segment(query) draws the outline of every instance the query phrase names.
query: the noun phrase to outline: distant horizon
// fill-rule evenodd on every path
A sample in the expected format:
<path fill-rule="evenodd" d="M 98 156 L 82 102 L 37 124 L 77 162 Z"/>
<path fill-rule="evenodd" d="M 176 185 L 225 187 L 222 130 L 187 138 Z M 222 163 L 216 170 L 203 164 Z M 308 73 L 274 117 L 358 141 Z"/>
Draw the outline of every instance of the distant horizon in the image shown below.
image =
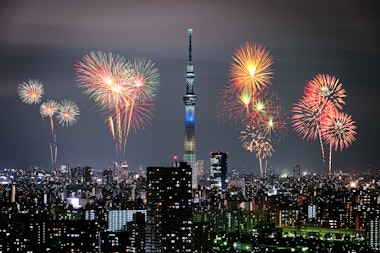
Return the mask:
<path fill-rule="evenodd" d="M 59 168 L 60 166 L 67 165 L 71 168 L 84 167 L 91 167 L 96 173 L 100 173 L 105 171 L 113 167 L 113 164 L 106 168 L 96 168 L 90 164 L 82 165 L 81 164 L 75 165 L 71 165 L 67 163 L 63 163 L 58 165 L 54 168 L 45 168 L 37 164 L 28 166 L 28 168 L 15 167 L 11 167 L 13 166 L 1 168 L 0 170 L 16 169 L 27 170 L 33 167 L 37 167 L 43 170 L 47 171 L 51 171 Z M 358 175 L 362 175 L 367 173 L 374 174 L 379 174 L 380 170 L 376 170 L 373 168 L 368 168 L 363 170 L 357 169 L 359 170 L 349 170 L 351 171 L 336 169 L 338 170 L 332 170 L 332 174 L 341 173 L 357 173 Z M 243 175 L 260 176 L 259 170 L 250 172 L 248 171 L 232 169 L 227 166 L 227 175 L 231 175 L 233 170 L 236 170 L 238 175 Z M 327 170 L 324 172 L 322 172 L 303 170 L 301 166 L 300 171 L 301 177 L 311 175 L 327 176 Z M 275 173 L 272 175 L 280 176 L 284 175 L 292 177 L 293 173 L 293 168 L 283 168 L 282 171 L 275 169 Z M 144 171 L 149 167 L 172 167 L 172 163 L 168 163 L 167 165 L 155 165 L 153 164 L 145 166 L 142 168 Z M 205 169 L 204 175 L 210 174 L 210 166 Z M 139 170 L 139 168 L 130 168 L 128 165 L 128 168 L 135 172 Z M 264 177 L 269 177 L 273 174 L 269 174 Z M 179 163 L 184 161 L 178 160 Z M 268 173 L 272 173 L 272 170 L 269 171 Z M 123 159 L 119 161 L 124 161 Z"/>

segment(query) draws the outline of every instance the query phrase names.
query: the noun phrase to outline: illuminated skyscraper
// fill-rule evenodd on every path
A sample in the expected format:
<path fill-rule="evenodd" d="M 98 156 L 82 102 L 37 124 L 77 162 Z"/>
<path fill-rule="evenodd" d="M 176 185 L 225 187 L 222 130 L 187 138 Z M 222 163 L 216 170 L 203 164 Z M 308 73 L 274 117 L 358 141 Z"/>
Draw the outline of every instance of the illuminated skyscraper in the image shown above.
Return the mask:
<path fill-rule="evenodd" d="M 227 166 L 228 154 L 227 152 L 223 152 L 217 151 L 219 152 L 211 152 L 210 155 L 210 179 L 212 184 L 217 187 L 224 190 L 226 186 L 227 170 Z"/>
<path fill-rule="evenodd" d="M 196 158 L 195 131 L 195 105 L 198 97 L 194 93 L 194 79 L 195 75 L 193 71 L 192 54 L 192 29 L 188 29 L 189 41 L 189 55 L 187 67 L 186 78 L 186 84 L 187 82 L 186 90 L 186 94 L 182 96 L 185 106 L 185 127 L 184 150 L 184 155 L 183 160 L 191 166 L 192 170 L 192 187 L 197 189 L 197 177 Z"/>

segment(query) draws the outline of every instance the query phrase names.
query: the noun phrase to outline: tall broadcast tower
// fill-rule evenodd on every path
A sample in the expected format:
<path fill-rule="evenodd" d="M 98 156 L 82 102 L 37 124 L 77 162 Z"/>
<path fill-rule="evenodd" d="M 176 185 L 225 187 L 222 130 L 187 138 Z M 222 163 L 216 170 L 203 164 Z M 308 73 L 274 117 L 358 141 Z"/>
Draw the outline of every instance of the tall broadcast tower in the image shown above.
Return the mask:
<path fill-rule="evenodd" d="M 187 67 L 186 78 L 186 94 L 183 95 L 183 99 L 185 106 L 185 127 L 184 150 L 184 155 L 183 160 L 191 166 L 192 170 L 192 187 L 197 189 L 197 175 L 195 147 L 195 114 L 194 114 L 197 97 L 194 93 L 194 79 L 195 75 L 193 71 L 192 56 L 192 29 L 188 29 L 189 43 L 189 55 Z"/>

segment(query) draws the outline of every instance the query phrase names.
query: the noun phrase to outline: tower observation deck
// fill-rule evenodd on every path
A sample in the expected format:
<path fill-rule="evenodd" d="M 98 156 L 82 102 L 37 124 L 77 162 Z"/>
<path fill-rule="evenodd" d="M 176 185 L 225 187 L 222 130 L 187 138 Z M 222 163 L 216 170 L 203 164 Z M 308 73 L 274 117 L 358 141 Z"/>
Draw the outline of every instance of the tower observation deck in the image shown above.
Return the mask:
<path fill-rule="evenodd" d="M 192 29 L 188 29 L 189 43 L 189 52 L 187 68 L 186 77 L 186 94 L 183 95 L 183 101 L 185 105 L 185 128 L 184 149 L 184 153 L 183 160 L 191 166 L 192 170 L 192 187 L 197 189 L 197 179 L 196 156 L 195 127 L 195 106 L 197 99 L 197 95 L 194 94 L 194 79 L 195 75 L 193 70 L 192 55 Z"/>

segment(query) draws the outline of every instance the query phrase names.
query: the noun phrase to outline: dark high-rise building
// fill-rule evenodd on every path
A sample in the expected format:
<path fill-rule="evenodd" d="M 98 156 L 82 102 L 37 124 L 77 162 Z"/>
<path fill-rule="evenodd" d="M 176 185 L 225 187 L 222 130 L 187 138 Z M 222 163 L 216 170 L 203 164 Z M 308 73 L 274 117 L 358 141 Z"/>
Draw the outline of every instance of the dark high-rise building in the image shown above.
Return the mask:
<path fill-rule="evenodd" d="M 210 155 L 210 180 L 213 185 L 222 189 L 225 189 L 226 185 L 227 169 L 227 164 L 228 154 L 229 153 L 217 151 L 219 152 L 211 152 Z"/>
<path fill-rule="evenodd" d="M 192 224 L 192 170 L 190 166 L 184 162 L 180 162 L 173 167 L 147 167 L 147 209 L 146 252 L 191 252 L 192 240 L 191 232 Z"/>
<path fill-rule="evenodd" d="M 131 250 L 130 252 L 133 252 L 138 253 L 143 252 L 145 253 L 145 245 L 146 231 L 146 227 L 145 214 L 140 212 L 137 212 L 133 214 L 133 221 L 128 222 L 127 227 L 127 231 L 130 232 Z"/>
<path fill-rule="evenodd" d="M 186 78 L 186 94 L 183 95 L 183 99 L 185 106 L 185 127 L 184 150 L 184 155 L 183 160 L 191 166 L 192 170 L 192 187 L 197 189 L 197 177 L 196 158 L 195 125 L 195 106 L 197 99 L 197 95 L 194 94 L 194 79 L 195 75 L 193 71 L 192 54 L 192 29 L 188 29 L 189 41 L 189 55 L 187 67 Z"/>
<path fill-rule="evenodd" d="M 213 241 L 214 235 L 213 230 L 213 226 L 212 222 L 209 222 L 202 221 L 198 222 L 194 222 L 193 227 L 193 252 L 195 253 L 212 252 Z"/>

